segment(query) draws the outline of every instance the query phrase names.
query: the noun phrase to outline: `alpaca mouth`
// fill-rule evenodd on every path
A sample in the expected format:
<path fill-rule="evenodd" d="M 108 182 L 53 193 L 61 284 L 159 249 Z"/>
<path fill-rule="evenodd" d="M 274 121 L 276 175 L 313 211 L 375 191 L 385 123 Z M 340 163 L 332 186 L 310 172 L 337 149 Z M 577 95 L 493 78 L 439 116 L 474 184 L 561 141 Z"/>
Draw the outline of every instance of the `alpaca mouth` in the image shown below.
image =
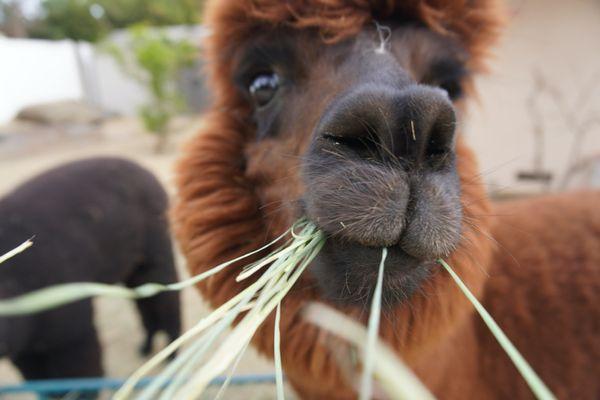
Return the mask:
<path fill-rule="evenodd" d="M 330 237 L 313 265 L 313 270 L 325 297 L 341 304 L 359 304 L 369 300 L 374 290 L 383 246 L 389 249 L 383 281 L 384 302 L 390 305 L 409 299 L 434 269 L 435 260 L 453 253 L 461 238 L 462 220 L 461 187 L 456 165 L 455 139 L 456 113 L 447 95 L 439 90 L 413 83 L 401 84 L 396 81 L 376 86 L 366 81 L 356 84 L 334 98 L 316 126 L 302 165 L 305 190 L 302 199 L 305 214 Z"/>
<path fill-rule="evenodd" d="M 368 303 L 372 296 L 377 279 L 378 269 L 382 254 L 382 248 L 366 246 L 351 242 L 332 236 L 327 241 L 324 247 L 315 260 L 311 269 L 325 298 L 340 305 L 361 306 Z M 409 254 L 399 244 L 387 247 L 388 253 L 383 281 L 383 307 L 389 307 L 408 300 L 420 288 L 422 284 L 431 274 L 436 263 L 435 259 L 427 260 L 417 258 Z"/>
<path fill-rule="evenodd" d="M 350 182 L 333 190 L 310 186 L 304 196 L 304 213 L 328 235 L 327 242 L 311 268 L 324 297 L 341 305 L 362 305 L 370 300 L 375 287 L 383 247 L 388 249 L 383 285 L 383 305 L 390 307 L 410 299 L 435 269 L 436 259 L 446 257 L 454 251 L 460 242 L 462 229 L 462 209 L 460 201 L 460 186 L 453 175 L 432 176 L 420 176 L 416 183 L 414 177 L 401 171 L 386 171 L 377 175 L 381 171 L 377 167 L 358 165 L 353 175 L 366 174 L 363 186 Z M 343 176 L 336 171 L 327 173 L 337 178 Z M 329 182 L 344 182 L 340 179 L 329 179 Z M 321 174 L 321 183 L 328 174 Z"/>
<path fill-rule="evenodd" d="M 324 247 L 313 263 L 311 269 L 325 298 L 341 305 L 363 305 L 370 300 L 376 284 L 383 246 L 389 250 L 383 280 L 383 305 L 390 307 L 409 300 L 436 268 L 436 260 L 450 255 L 457 248 L 462 236 L 462 208 L 460 200 L 460 186 L 454 171 L 442 174 L 410 174 L 400 170 L 383 170 L 377 166 L 358 164 L 350 166 L 336 166 L 327 171 L 319 171 L 319 178 L 310 182 L 303 198 L 303 214 L 312 220 L 328 237 Z M 359 177 L 356 181 L 343 181 L 344 176 Z"/>

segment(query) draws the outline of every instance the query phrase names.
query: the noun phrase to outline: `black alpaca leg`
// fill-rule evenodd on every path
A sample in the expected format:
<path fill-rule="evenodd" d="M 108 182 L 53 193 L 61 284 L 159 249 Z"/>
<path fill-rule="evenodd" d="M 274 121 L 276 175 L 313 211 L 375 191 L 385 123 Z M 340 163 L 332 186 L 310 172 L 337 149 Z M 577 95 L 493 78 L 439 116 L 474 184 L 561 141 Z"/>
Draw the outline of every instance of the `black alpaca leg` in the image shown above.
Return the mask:
<path fill-rule="evenodd" d="M 170 340 L 172 341 L 179 337 L 180 333 L 179 297 L 177 293 L 165 293 L 152 298 L 138 300 L 136 304 L 146 333 L 146 337 L 140 349 L 140 353 L 147 357 L 152 351 L 153 337 L 159 332 L 164 332 L 168 335 Z"/>
<path fill-rule="evenodd" d="M 140 355 L 144 356 L 148 356 L 152 353 L 153 347 L 153 340 L 155 335 L 158 331 L 156 318 L 154 314 L 151 299 L 142 299 L 135 302 L 138 309 L 145 332 L 145 338 L 143 343 L 139 348 Z"/>
<path fill-rule="evenodd" d="M 134 287 L 151 282 L 167 284 L 178 281 L 170 239 L 165 221 L 161 220 L 147 230 L 147 240 L 145 248 L 145 257 L 142 263 L 136 267 L 134 271 L 127 281 L 127 286 Z M 162 331 L 168 334 L 170 339 L 173 340 L 179 337 L 181 329 L 180 302 L 179 294 L 175 292 L 167 292 L 151 298 L 138 300 L 136 304 L 146 333 L 146 338 L 140 349 L 142 355 L 149 355 L 152 350 L 152 342 L 155 334 Z"/>

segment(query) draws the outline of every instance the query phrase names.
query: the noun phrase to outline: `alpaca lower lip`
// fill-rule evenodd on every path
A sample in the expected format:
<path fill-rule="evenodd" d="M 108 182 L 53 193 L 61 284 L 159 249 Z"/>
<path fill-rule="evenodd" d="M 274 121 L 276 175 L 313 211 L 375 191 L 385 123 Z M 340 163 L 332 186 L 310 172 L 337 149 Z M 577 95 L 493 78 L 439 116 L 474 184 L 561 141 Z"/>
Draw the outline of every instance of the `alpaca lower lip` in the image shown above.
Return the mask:
<path fill-rule="evenodd" d="M 363 304 L 370 299 L 376 283 L 379 265 L 381 260 L 382 248 L 364 246 L 330 237 L 316 259 L 311 270 L 317 281 L 325 297 L 334 302 L 346 305 Z M 408 299 L 428 275 L 434 262 L 426 260 L 420 260 L 408 254 L 399 246 L 388 247 L 388 255 L 386 261 L 383 295 L 385 303 L 389 305 Z"/>

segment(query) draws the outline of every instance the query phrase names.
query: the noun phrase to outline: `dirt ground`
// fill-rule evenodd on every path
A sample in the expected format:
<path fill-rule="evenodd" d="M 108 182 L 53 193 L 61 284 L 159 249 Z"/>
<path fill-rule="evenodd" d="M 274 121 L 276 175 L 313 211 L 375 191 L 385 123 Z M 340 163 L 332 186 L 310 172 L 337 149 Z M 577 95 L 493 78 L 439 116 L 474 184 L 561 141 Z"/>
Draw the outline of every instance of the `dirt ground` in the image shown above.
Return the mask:
<path fill-rule="evenodd" d="M 117 119 L 106 123 L 94 132 L 83 135 L 57 135 L 51 132 L 19 132 L 21 136 L 0 134 L 0 197 L 23 181 L 49 168 L 68 161 L 99 155 L 116 155 L 135 160 L 155 173 L 170 193 L 174 193 L 172 168 L 180 147 L 197 129 L 201 122 L 197 120 L 179 120 L 175 129 L 179 133 L 171 139 L 170 149 L 164 154 L 158 155 L 153 152 L 154 138 L 144 133 L 134 119 Z M 143 339 L 143 331 L 133 304 L 126 300 L 100 299 L 95 301 L 95 319 L 104 349 L 104 363 L 107 377 L 125 378 L 145 360 L 136 352 Z M 208 308 L 193 289 L 188 289 L 182 294 L 184 328 L 188 328 L 208 312 Z M 243 387 L 231 387 L 225 395 L 225 399 L 270 399 L 275 397 L 274 385 L 255 385 Z M 235 374 L 260 374 L 273 372 L 273 364 L 260 356 L 252 349 L 248 349 Z M 17 383 L 21 381 L 20 374 L 4 359 L 0 364 L 0 385 Z M 177 263 L 182 278 L 186 276 L 183 258 L 178 254 Z M 155 344 L 157 349 L 165 345 L 165 338 L 159 338 Z M 32 397 L 22 396 L 13 396 L 9 399 L 26 399 Z M 291 399 L 293 394 L 288 390 Z"/>

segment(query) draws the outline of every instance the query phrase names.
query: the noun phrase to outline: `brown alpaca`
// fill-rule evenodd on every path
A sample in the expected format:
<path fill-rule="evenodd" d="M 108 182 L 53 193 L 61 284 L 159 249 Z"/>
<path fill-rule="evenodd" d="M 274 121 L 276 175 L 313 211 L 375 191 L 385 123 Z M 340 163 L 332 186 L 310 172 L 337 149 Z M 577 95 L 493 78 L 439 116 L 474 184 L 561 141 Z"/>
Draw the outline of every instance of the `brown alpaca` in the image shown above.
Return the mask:
<path fill-rule="evenodd" d="M 286 0 L 215 0 L 209 3 L 205 18 L 212 31 L 206 53 L 215 100 L 201 133 L 190 143 L 178 169 L 179 200 L 174 212 L 177 235 L 193 274 L 262 246 L 289 227 L 299 217 L 308 216 L 329 236 L 324 249 L 283 303 L 281 328 L 284 369 L 289 380 L 303 399 L 354 399 L 354 387 L 330 350 L 328 335 L 303 320 L 303 306 L 312 301 L 325 301 L 360 319 L 371 293 L 382 246 L 390 248 L 384 283 L 385 314 L 380 333 L 440 399 L 532 398 L 532 394 L 450 278 L 433 262 L 440 257 L 447 258 L 559 398 L 597 398 L 600 357 L 598 292 L 600 251 L 597 246 L 600 235 L 600 195 L 589 193 L 493 206 L 487 201 L 474 155 L 456 130 L 466 95 L 472 93 L 472 76 L 483 69 L 485 56 L 499 29 L 502 15 L 495 0 Z M 203 295 L 216 306 L 230 298 L 244 286 L 234 281 L 240 269 L 230 268 L 200 286 Z M 272 356 L 274 318 L 269 318 L 254 337 L 254 345 L 268 356 Z"/>

